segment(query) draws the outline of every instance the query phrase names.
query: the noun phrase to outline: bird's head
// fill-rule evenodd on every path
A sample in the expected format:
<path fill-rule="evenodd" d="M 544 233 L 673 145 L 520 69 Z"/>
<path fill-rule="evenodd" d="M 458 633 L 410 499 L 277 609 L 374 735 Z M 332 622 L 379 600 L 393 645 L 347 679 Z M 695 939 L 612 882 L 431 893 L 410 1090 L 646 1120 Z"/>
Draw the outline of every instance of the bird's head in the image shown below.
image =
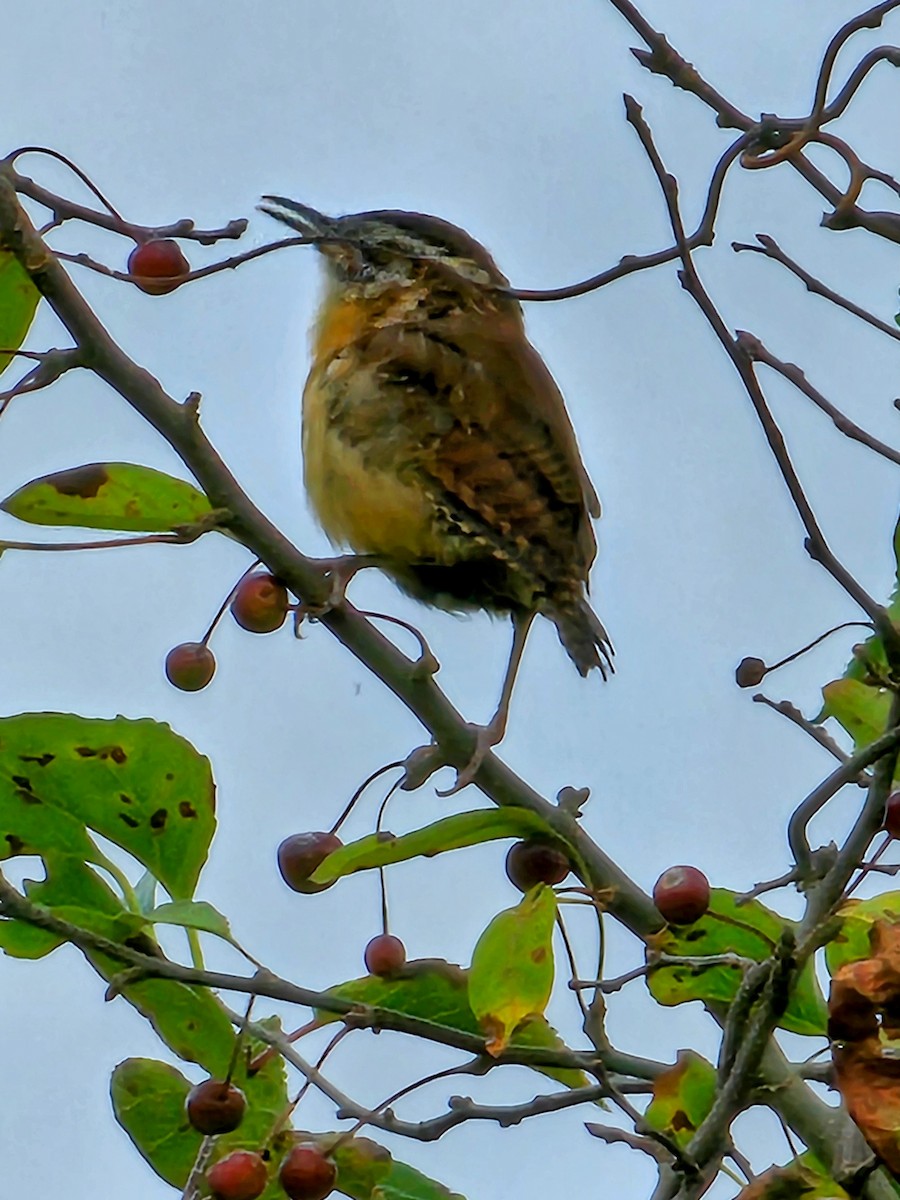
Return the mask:
<path fill-rule="evenodd" d="M 452 286 L 455 279 L 462 290 L 473 288 L 480 290 L 508 287 L 508 282 L 484 247 L 462 229 L 445 220 L 426 214 L 393 210 L 378 210 L 333 217 L 328 216 L 307 205 L 281 197 L 265 196 L 260 206 L 261 210 L 281 221 L 305 237 L 321 251 L 333 281 L 339 285 L 393 285 L 425 280 Z"/>

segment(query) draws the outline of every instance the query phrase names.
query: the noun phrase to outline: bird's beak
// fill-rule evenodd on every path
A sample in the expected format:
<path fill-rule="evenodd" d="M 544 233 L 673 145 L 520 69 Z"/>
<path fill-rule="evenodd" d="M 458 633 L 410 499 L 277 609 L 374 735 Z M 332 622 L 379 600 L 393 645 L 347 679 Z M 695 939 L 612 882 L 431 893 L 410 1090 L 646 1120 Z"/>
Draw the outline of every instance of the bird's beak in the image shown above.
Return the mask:
<path fill-rule="evenodd" d="M 303 203 L 279 196 L 265 195 L 258 206 L 259 210 L 284 223 L 311 241 L 317 243 L 329 242 L 334 235 L 337 224 L 336 220 Z"/>

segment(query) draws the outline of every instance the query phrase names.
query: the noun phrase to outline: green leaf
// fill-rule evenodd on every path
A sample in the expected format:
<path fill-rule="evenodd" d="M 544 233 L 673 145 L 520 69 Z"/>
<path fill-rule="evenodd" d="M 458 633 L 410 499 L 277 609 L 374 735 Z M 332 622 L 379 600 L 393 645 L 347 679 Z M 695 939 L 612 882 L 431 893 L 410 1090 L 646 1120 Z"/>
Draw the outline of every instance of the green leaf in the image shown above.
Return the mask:
<path fill-rule="evenodd" d="M 552 939 L 557 909 L 556 897 L 551 887 L 540 884 L 525 895 L 519 904 L 498 914 L 489 924 L 480 937 L 474 951 L 469 976 L 469 999 L 473 1012 L 489 1038 L 486 1048 L 491 1055 L 500 1053 L 508 1043 L 510 1035 L 526 1016 L 543 1013 L 551 995 L 554 973 Z"/>
<path fill-rule="evenodd" d="M 547 827 L 536 815 L 525 809 L 510 807 L 476 810 L 451 816 L 399 837 L 388 833 L 373 834 L 341 847 L 326 857 L 311 877 L 313 883 L 328 883 L 355 872 L 396 863 L 420 856 L 430 857 L 440 853 L 497 839 L 526 837 L 547 832 Z"/>
<path fill-rule="evenodd" d="M 740 1193 L 736 1200 L 752 1192 L 753 1200 L 848 1200 L 848 1194 L 827 1172 L 813 1154 L 806 1153 L 782 1166 L 774 1166 L 756 1177 L 752 1185 Z"/>
<path fill-rule="evenodd" d="M 24 485 L 0 503 L 0 509 L 28 523 L 45 526 L 75 526 L 95 529 L 137 532 L 168 532 L 178 527 L 193 525 L 208 518 L 212 510 L 207 497 L 191 484 L 149 467 L 126 463 L 92 463 L 43 476 Z"/>
<path fill-rule="evenodd" d="M 32 323 L 40 298 L 40 294 L 25 270 L 11 252 L 0 249 L 0 348 L 7 350 L 16 350 L 21 347 Z M 0 353 L 0 372 L 4 371 L 14 356 Z"/>
<path fill-rule="evenodd" d="M 478 1036 L 483 1035 L 468 999 L 468 971 L 437 958 L 408 961 L 400 974 L 389 979 L 367 976 L 331 987 L 328 993 L 354 1003 L 427 1020 L 439 1027 Z M 524 1021 L 510 1038 L 510 1046 L 518 1048 L 563 1049 L 564 1043 L 542 1015 Z M 589 1082 L 583 1072 L 572 1068 L 535 1067 L 540 1073 L 570 1088 L 584 1087 Z M 341 1015 L 318 1009 L 315 1016 L 323 1023 L 341 1021 Z"/>
<path fill-rule="evenodd" d="M 188 1124 L 185 1113 L 185 1101 L 192 1084 L 176 1067 L 155 1060 L 131 1058 L 121 1063 L 113 1070 L 110 1091 L 115 1117 L 141 1154 L 157 1174 L 174 1188 L 183 1188 L 204 1137 Z"/>
<path fill-rule="evenodd" d="M 24 891 L 29 900 L 47 910 L 53 915 L 79 927 L 114 941 L 123 941 L 139 932 L 143 924 L 142 918 L 125 909 L 120 899 L 103 879 L 80 858 L 55 852 L 49 852 L 44 855 L 45 879 L 41 881 L 25 880 Z M 9 920 L 0 927 L 0 945 L 9 954 L 16 957 L 33 958 L 41 957 L 63 943 L 63 938 L 23 921 Z"/>
<path fill-rule="evenodd" d="M 711 1110 L 716 1095 L 717 1073 L 711 1063 L 691 1050 L 683 1050 L 678 1053 L 675 1066 L 653 1080 L 653 1099 L 644 1113 L 644 1120 L 655 1130 L 666 1133 L 683 1149 Z"/>
<path fill-rule="evenodd" d="M 197 1063 L 211 1074 L 220 1076 L 226 1073 L 234 1043 L 233 1027 L 220 1001 L 206 988 L 164 979 L 147 979 L 124 986 L 121 995 L 150 1022 L 159 1037 L 179 1058 Z M 92 952 L 89 957 L 92 964 L 105 979 L 112 980 L 123 968 L 122 963 Z"/>
<path fill-rule="evenodd" d="M 158 882 L 152 872 L 145 871 L 134 887 L 134 894 L 140 911 L 145 914 L 149 912 L 155 907 Z"/>
<path fill-rule="evenodd" d="M 0 718 L 0 856 L 55 851 L 97 862 L 97 849 L 83 827 L 87 826 L 126 850 L 157 877 L 176 900 L 192 896 L 214 832 L 214 787 L 208 760 L 164 724 L 147 719 L 95 720 L 67 714 L 43 713 Z"/>
<path fill-rule="evenodd" d="M 783 928 L 794 925 L 754 899 L 738 906 L 735 893 L 724 889 L 713 889 L 708 913 L 692 925 L 665 929 L 652 940 L 650 950 L 694 958 L 732 953 L 757 962 L 769 957 L 777 945 Z M 685 965 L 657 967 L 649 972 L 646 982 L 652 996 L 662 1005 L 671 1006 L 694 1000 L 727 1004 L 733 999 L 742 979 L 741 966 L 704 966 Z M 813 962 L 809 960 L 797 977 L 787 1009 L 778 1025 L 792 1032 L 814 1036 L 826 1033 L 827 1009 L 814 972 Z"/>
<path fill-rule="evenodd" d="M 900 922 L 900 891 L 891 891 L 863 900 L 848 900 L 839 909 L 837 915 L 842 918 L 840 929 L 829 941 L 825 948 L 826 967 L 831 975 L 848 963 L 870 958 L 872 954 L 870 934 L 876 921 L 884 921 L 892 925 Z"/>
<path fill-rule="evenodd" d="M 332 1154 L 338 1171 L 337 1190 L 353 1200 L 465 1200 L 459 1193 L 455 1193 L 411 1167 L 394 1159 L 385 1148 L 366 1138 L 354 1138 L 339 1144 Z M 319 1137 L 315 1139 L 327 1150 L 330 1138 Z"/>
<path fill-rule="evenodd" d="M 211 933 L 233 944 L 234 942 L 227 919 L 207 901 L 196 901 L 180 900 L 159 905 L 146 914 L 147 920 L 153 923 L 170 924 Z"/>
<path fill-rule="evenodd" d="M 203 1138 L 187 1123 L 184 1103 L 193 1084 L 172 1066 L 149 1059 L 130 1059 L 118 1065 L 112 1075 L 111 1096 L 116 1119 L 154 1171 L 174 1187 L 183 1188 Z M 288 1100 L 283 1062 L 278 1055 L 268 1060 L 263 1068 L 252 1076 L 246 1074 L 245 1057 L 239 1054 L 232 1080 L 245 1094 L 247 1107 L 243 1121 L 236 1131 L 216 1137 L 214 1159 L 222 1157 L 236 1149 L 259 1150 L 267 1141 L 278 1118 L 285 1110 Z M 274 1169 L 289 1138 L 286 1134 L 273 1141 L 273 1177 L 262 1200 L 275 1200 L 280 1193 L 274 1175 Z M 262 1048 L 262 1044 L 250 1038 L 250 1052 L 253 1056 Z M 270 1019 L 263 1023 L 278 1029 L 278 1020 Z M 214 1073 L 221 1079 L 223 1071 Z"/>
<path fill-rule="evenodd" d="M 828 683 L 822 690 L 825 703 L 821 718 L 832 717 L 837 720 L 853 739 L 857 751 L 882 735 L 887 727 L 890 705 L 890 694 L 886 689 L 873 687 L 853 678 L 845 678 Z"/>

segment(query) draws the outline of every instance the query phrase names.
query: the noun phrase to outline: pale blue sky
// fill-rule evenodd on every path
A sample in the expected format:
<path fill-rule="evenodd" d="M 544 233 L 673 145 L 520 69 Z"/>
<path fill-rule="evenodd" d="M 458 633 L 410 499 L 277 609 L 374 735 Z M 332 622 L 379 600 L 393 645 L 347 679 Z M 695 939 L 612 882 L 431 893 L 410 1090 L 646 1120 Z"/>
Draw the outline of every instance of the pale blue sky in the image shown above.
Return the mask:
<path fill-rule="evenodd" d="M 604 0 L 310 4 L 307 0 L 100 3 L 35 0 L 19 10 L 3 72 L 4 147 L 44 142 L 76 158 L 128 217 L 153 224 L 189 215 L 202 225 L 252 215 L 248 246 L 280 234 L 253 206 L 263 191 L 295 196 L 331 212 L 390 206 L 435 212 L 470 229 L 519 287 L 557 286 L 669 241 L 659 189 L 621 109 L 623 89 L 638 96 L 694 222 L 715 160 L 730 140 L 698 102 L 638 68 L 627 49 L 639 41 Z M 568 784 L 593 788 L 586 822 L 601 844 L 646 890 L 670 863 L 696 862 L 716 884 L 743 888 L 786 868 L 785 817 L 832 764 L 812 742 L 734 687 L 732 668 L 745 653 L 774 660 L 857 611 L 801 548 L 803 535 L 734 373 L 669 266 L 572 302 L 528 307 L 529 331 L 560 383 L 604 509 L 592 595 L 619 651 L 614 681 L 579 680 L 546 623 L 529 644 L 502 756 L 547 795 Z M 211 757 L 220 789 L 220 829 L 200 893 L 229 915 L 239 938 L 273 969 L 314 987 L 354 976 L 379 917 L 374 879 L 356 879 L 314 899 L 289 894 L 274 870 L 274 846 L 291 831 L 328 825 L 362 777 L 423 740 L 415 720 L 319 626 L 296 644 L 288 634 L 256 639 L 226 622 L 215 640 L 220 672 L 207 692 L 185 696 L 166 686 L 161 661 L 173 643 L 197 638 L 248 558 L 236 546 L 210 538 L 193 547 L 47 557 L 6 555 L 0 565 L 0 711 L 47 709 L 165 719 Z M 292 250 L 157 300 L 75 268 L 74 275 L 116 338 L 176 396 L 202 391 L 204 427 L 255 501 L 308 553 L 326 551 L 300 490 L 298 411 L 318 274 L 313 250 Z M 101 982 L 70 951 L 36 964 L 0 960 L 4 1005 L 0 1050 L 8 1090 L 0 1136 L 5 1190 L 89 1200 L 108 1193 L 154 1200 L 173 1194 L 151 1174 L 112 1121 L 106 1090 L 110 1069 L 128 1055 L 163 1055 L 153 1035 L 120 999 L 104 1007 Z M 888 320 L 896 307 L 898 276 L 891 247 L 864 234 L 821 231 L 822 201 L 788 169 L 729 177 L 714 249 L 696 260 L 729 323 L 756 332 L 871 431 L 895 441 L 896 346 L 815 298 L 771 263 L 730 253 L 729 243 L 769 231 L 793 255 Z M 801 115 L 810 105 L 818 58 L 832 31 L 858 9 L 847 1 L 731 0 L 726 21 L 699 0 L 655 0 L 642 11 L 741 108 Z M 599 1188 L 628 1200 L 648 1195 L 653 1174 L 637 1155 L 590 1140 L 574 1113 L 503 1131 L 483 1125 L 457 1131 L 435 1145 L 389 1143 L 394 1152 L 473 1200 Z M 801 397 L 769 377 L 770 395 L 813 503 L 836 550 L 875 596 L 891 589 L 890 536 L 898 492 L 893 468 L 845 440 Z M 105 458 L 179 469 L 169 449 L 97 380 L 73 373 L 50 391 L 16 402 L 0 426 L 0 492 L 47 471 Z M 400 868 L 389 877 L 393 919 L 411 954 L 466 962 L 486 920 L 516 899 L 501 870 L 504 847 L 494 846 Z M 369 571 L 352 588 L 355 602 L 406 616 L 424 630 L 443 665 L 439 681 L 467 715 L 481 721 L 492 712 L 509 640 L 506 625 L 424 611 Z M 714 1054 L 714 1031 L 696 1009 L 658 1010 L 637 982 L 611 1008 L 610 1033 L 623 1048 L 669 1059 L 684 1044 Z M 409 1078 L 420 1060 L 411 1041 L 363 1036 L 335 1056 L 334 1077 L 372 1103 Z M 845 129 L 861 154 L 887 170 L 898 160 L 897 79 L 882 65 L 858 97 Z M 842 671 L 853 631 L 773 679 L 769 692 L 815 712 L 819 686 Z M 410 829 L 451 809 L 428 789 L 393 803 L 391 826 Z M 75 228 L 56 244 L 90 251 L 124 270 L 126 244 Z M 750 1117 L 748 1144 L 765 1161 L 786 1155 L 773 1121 Z M 899 37 L 900 17 L 854 41 L 838 77 L 870 46 Z M 533 1095 L 535 1079 L 514 1070 L 482 1093 L 510 1099 Z M 612 970 L 636 965 L 640 950 L 630 937 L 612 936 Z M 60 167 L 30 159 L 35 176 L 82 195 Z M 551 1015 L 578 1042 L 573 1006 L 562 992 Z M 62 337 L 45 313 L 34 326 L 33 346 L 58 344 Z M 313 1099 L 302 1120 L 326 1129 L 330 1110 Z M 372 826 L 374 799 L 352 826 L 358 835 Z M 409 1112 L 440 1111 L 436 1089 Z M 825 152 L 814 154 L 839 183 L 845 174 Z M 453 798 L 456 810 L 478 805 L 475 791 Z M 3 517 L 0 536 L 21 536 L 22 526 Z M 192 249 L 195 264 L 228 251 Z"/>

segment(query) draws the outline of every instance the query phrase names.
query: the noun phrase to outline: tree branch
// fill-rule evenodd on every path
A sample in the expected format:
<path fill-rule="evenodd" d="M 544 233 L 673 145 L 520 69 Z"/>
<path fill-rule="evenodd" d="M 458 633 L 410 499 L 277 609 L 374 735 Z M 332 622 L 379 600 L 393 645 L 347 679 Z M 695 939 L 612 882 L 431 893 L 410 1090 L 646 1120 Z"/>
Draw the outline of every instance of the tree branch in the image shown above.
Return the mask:
<path fill-rule="evenodd" d="M 195 411 L 174 401 L 148 372 L 142 369 L 117 346 L 38 234 L 17 199 L 9 168 L 0 164 L 0 241 L 12 250 L 81 350 L 85 362 L 164 437 L 198 481 L 215 507 L 231 514 L 220 522 L 296 594 L 312 605 L 327 605 L 330 590 L 327 575 L 308 557 L 300 553 L 248 498 L 203 432 Z M 454 766 L 464 766 L 471 757 L 475 735 L 428 674 L 424 674 L 347 602 L 320 617 L 320 622 L 384 682 L 423 724 Z M 587 872 L 586 885 L 608 896 L 608 908 L 641 938 L 662 925 L 650 898 L 588 837 L 571 814 L 544 799 L 490 752 L 477 773 L 476 783 L 495 804 L 522 806 L 538 814 L 562 839 L 572 844 Z"/>

